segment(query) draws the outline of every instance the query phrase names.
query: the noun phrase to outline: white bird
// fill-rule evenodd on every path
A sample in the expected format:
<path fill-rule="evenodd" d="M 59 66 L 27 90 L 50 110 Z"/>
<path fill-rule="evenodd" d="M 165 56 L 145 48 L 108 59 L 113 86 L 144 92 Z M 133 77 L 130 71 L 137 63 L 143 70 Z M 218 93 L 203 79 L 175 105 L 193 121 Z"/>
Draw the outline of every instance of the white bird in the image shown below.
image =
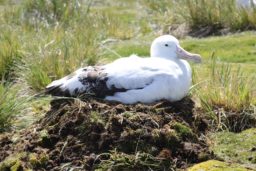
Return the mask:
<path fill-rule="evenodd" d="M 197 54 L 193 54 L 186 51 L 179 45 L 179 41 L 174 37 L 170 35 L 164 35 L 155 39 L 152 43 L 150 51 L 151 57 L 146 58 L 142 58 L 135 55 L 128 57 L 118 59 L 111 63 L 101 66 L 91 66 L 79 69 L 70 75 L 58 80 L 54 81 L 45 88 L 47 93 L 57 96 L 69 96 L 76 97 L 91 94 L 97 97 L 110 101 L 117 101 L 126 104 L 133 104 L 138 102 L 145 103 L 152 103 L 164 99 L 170 101 L 176 101 L 180 100 L 188 94 L 191 83 L 191 68 L 189 64 L 186 60 L 191 60 L 195 62 L 201 62 L 201 57 Z"/>
<path fill-rule="evenodd" d="M 256 0 L 236 0 L 236 4 L 238 8 L 246 8 L 247 9 L 251 8 L 256 7 Z"/>

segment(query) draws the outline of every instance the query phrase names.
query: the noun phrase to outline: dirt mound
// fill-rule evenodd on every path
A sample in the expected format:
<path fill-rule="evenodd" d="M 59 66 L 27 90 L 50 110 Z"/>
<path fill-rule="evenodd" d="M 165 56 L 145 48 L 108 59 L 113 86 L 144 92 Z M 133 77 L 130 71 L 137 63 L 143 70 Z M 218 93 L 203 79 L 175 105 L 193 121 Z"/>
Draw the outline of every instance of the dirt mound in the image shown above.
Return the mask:
<path fill-rule="evenodd" d="M 89 100 L 84 102 L 77 100 L 56 100 L 52 102 L 51 110 L 46 114 L 44 118 L 30 128 L 18 133 L 13 133 L 0 137 L 0 161 L 4 161 L 0 164 L 0 170 L 9 169 L 14 166 L 17 170 L 20 170 L 28 168 L 36 170 L 93 170 L 97 169 L 106 170 L 110 168 L 113 170 L 161 170 L 173 168 L 184 168 L 193 163 L 205 160 L 212 156 L 208 149 L 202 134 L 207 130 L 207 123 L 201 118 L 193 116 L 194 102 L 188 98 L 178 102 L 172 103 L 164 101 L 153 105 L 126 105 L 102 102 L 94 100 Z"/>

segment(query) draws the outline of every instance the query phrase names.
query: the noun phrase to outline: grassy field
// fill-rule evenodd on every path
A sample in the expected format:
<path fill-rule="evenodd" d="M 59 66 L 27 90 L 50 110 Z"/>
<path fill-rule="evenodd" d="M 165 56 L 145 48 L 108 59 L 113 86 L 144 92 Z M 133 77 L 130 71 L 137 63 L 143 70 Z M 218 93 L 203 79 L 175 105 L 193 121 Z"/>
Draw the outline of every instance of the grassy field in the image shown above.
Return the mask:
<path fill-rule="evenodd" d="M 203 64 L 193 65 L 193 81 L 194 85 L 191 89 L 191 96 L 206 116 L 212 119 L 211 125 L 216 130 L 221 130 L 238 132 L 256 125 L 251 120 L 256 119 L 256 86 L 255 82 L 256 64 L 256 10 L 255 6 L 251 10 L 237 8 L 232 0 L 228 1 L 224 0 L 209 1 L 203 0 L 160 1 L 146 0 L 137 1 L 115 0 L 98 1 L 94 0 L 42 0 L 36 1 L 32 0 L 14 1 L 0 0 L 0 123 L 0 132 L 8 131 L 26 127 L 39 118 L 48 110 L 50 98 L 35 97 L 35 95 L 42 92 L 47 84 L 70 73 L 81 66 L 105 64 L 118 58 L 136 54 L 143 56 L 148 56 L 151 41 L 159 35 L 169 33 L 169 26 L 186 24 L 185 36 L 181 36 L 181 44 L 185 49 L 203 55 Z M 207 37 L 201 38 L 191 36 L 198 30 L 208 30 Z M 228 117 L 235 113 L 241 118 L 237 120 Z"/>

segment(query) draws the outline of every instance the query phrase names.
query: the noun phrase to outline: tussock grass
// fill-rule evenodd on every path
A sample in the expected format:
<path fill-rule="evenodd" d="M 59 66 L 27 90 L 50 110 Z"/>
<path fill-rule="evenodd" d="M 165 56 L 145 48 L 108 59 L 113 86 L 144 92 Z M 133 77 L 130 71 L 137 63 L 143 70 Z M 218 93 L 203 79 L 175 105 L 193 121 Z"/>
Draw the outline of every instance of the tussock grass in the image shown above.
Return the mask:
<path fill-rule="evenodd" d="M 47 27 L 47 26 L 54 25 L 61 23 L 61 24 L 65 24 L 71 21 L 70 18 L 75 18 L 80 15 L 81 10 L 81 0 L 57 0 L 59 1 L 53 0 L 48 0 L 50 1 L 42 0 L 35 1 L 33 0 L 27 0 L 23 2 L 23 18 L 26 22 L 26 24 L 29 24 L 35 26 L 43 26 L 40 24 L 42 24 Z"/>
<path fill-rule="evenodd" d="M 159 1 L 145 0 L 141 3 L 147 6 L 155 16 L 158 16 L 155 22 L 157 25 L 158 21 L 165 25 L 161 28 L 164 32 L 168 32 L 168 26 L 177 24 L 184 23 L 188 24 L 192 31 L 196 31 L 195 35 L 204 36 L 215 34 L 221 34 L 227 32 L 225 29 L 232 31 L 256 30 L 256 8 L 253 4 L 251 8 L 242 8 L 237 6 L 235 0 L 216 0 L 212 1 L 204 0 L 184 0 L 174 1 L 176 0 L 168 1 Z"/>
<path fill-rule="evenodd" d="M 182 13 L 184 19 L 190 23 L 191 27 L 197 29 L 203 27 L 212 27 L 213 29 L 228 28 L 232 30 L 237 30 L 256 29 L 255 21 L 256 21 L 255 15 L 256 13 L 255 7 L 251 7 L 254 9 L 249 9 L 241 8 L 237 7 L 235 0 L 226 1 L 224 0 L 206 1 L 208 0 L 186 0 L 185 3 L 183 1 L 182 4 L 185 4 L 185 9 L 189 13 Z"/>
<path fill-rule="evenodd" d="M 33 51 L 29 52 L 27 57 L 26 62 L 28 69 L 25 76 L 27 81 L 30 86 L 36 90 L 42 89 L 49 83 L 53 80 L 64 76 L 72 72 L 83 65 L 90 64 L 92 65 L 96 63 L 98 55 L 97 52 L 98 48 L 97 41 L 97 36 L 93 30 L 93 28 L 88 28 L 84 30 L 80 27 L 76 27 L 75 29 L 69 32 L 65 32 L 65 30 L 61 28 L 54 30 L 47 30 L 48 32 L 43 31 L 37 39 L 42 39 L 36 41 L 40 41 L 40 45 Z M 45 37 L 43 38 L 43 34 Z"/>
<path fill-rule="evenodd" d="M 17 40 L 16 35 L 10 32 L 11 31 L 5 32 L 3 31 L 1 35 L 0 33 L 0 48 L 1 46 L 0 54 L 0 78 L 5 79 L 10 79 L 11 75 L 13 76 L 14 73 L 12 72 L 14 69 L 16 63 L 20 61 L 22 57 L 22 53 L 20 52 L 19 51 L 20 44 L 19 43 Z"/>
<path fill-rule="evenodd" d="M 146 25 L 147 30 L 157 31 L 162 30 L 163 33 L 167 33 L 169 32 L 168 30 L 170 25 L 176 23 L 180 23 L 180 17 L 176 15 L 176 17 L 173 10 L 174 8 L 174 3 L 176 3 L 172 0 L 164 0 L 160 1 L 148 0 L 142 0 L 140 3 L 147 8 L 145 8 L 146 10 L 148 16 L 149 14 L 149 18 L 145 18 L 146 22 L 150 24 L 147 27 Z"/>
<path fill-rule="evenodd" d="M 214 57 L 213 58 L 210 65 L 209 79 L 198 83 L 195 87 L 195 94 L 200 100 L 202 107 L 206 113 L 206 115 L 210 116 L 214 121 L 215 127 L 217 124 L 217 129 L 228 129 L 232 131 L 240 131 L 246 128 L 254 127 L 256 123 L 255 102 L 255 75 L 251 75 L 245 74 L 239 67 L 233 68 L 230 64 L 224 63 L 218 63 Z"/>
<path fill-rule="evenodd" d="M 11 125 L 12 118 L 21 112 L 22 106 L 23 104 L 24 106 L 25 99 L 22 97 L 18 96 L 18 87 L 8 85 L 11 87 L 9 88 L 6 87 L 2 82 L 0 85 L 0 132 L 6 131 Z"/>

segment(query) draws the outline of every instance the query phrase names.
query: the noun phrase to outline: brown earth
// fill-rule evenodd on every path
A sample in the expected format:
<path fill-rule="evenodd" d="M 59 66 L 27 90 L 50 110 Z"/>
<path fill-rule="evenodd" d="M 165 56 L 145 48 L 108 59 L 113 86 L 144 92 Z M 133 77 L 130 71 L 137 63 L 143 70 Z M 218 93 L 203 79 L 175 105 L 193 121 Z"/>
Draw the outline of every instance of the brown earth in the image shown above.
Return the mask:
<path fill-rule="evenodd" d="M 83 102 L 79 100 L 54 100 L 51 104 L 51 110 L 39 121 L 32 126 L 22 131 L 10 133 L 0 136 L 0 170 L 9 170 L 14 168 L 17 170 L 31 169 L 36 170 L 67 170 L 71 169 L 78 170 L 106 170 L 110 168 L 113 170 L 166 170 L 178 168 L 185 168 L 194 163 L 197 163 L 213 157 L 212 153 L 208 149 L 204 135 L 208 128 L 206 120 L 195 115 L 194 103 L 191 99 L 187 98 L 181 101 L 173 103 L 163 101 L 156 104 L 148 105 L 137 104 L 135 105 L 126 105 L 114 103 L 108 103 L 97 100 L 87 100 Z"/>

